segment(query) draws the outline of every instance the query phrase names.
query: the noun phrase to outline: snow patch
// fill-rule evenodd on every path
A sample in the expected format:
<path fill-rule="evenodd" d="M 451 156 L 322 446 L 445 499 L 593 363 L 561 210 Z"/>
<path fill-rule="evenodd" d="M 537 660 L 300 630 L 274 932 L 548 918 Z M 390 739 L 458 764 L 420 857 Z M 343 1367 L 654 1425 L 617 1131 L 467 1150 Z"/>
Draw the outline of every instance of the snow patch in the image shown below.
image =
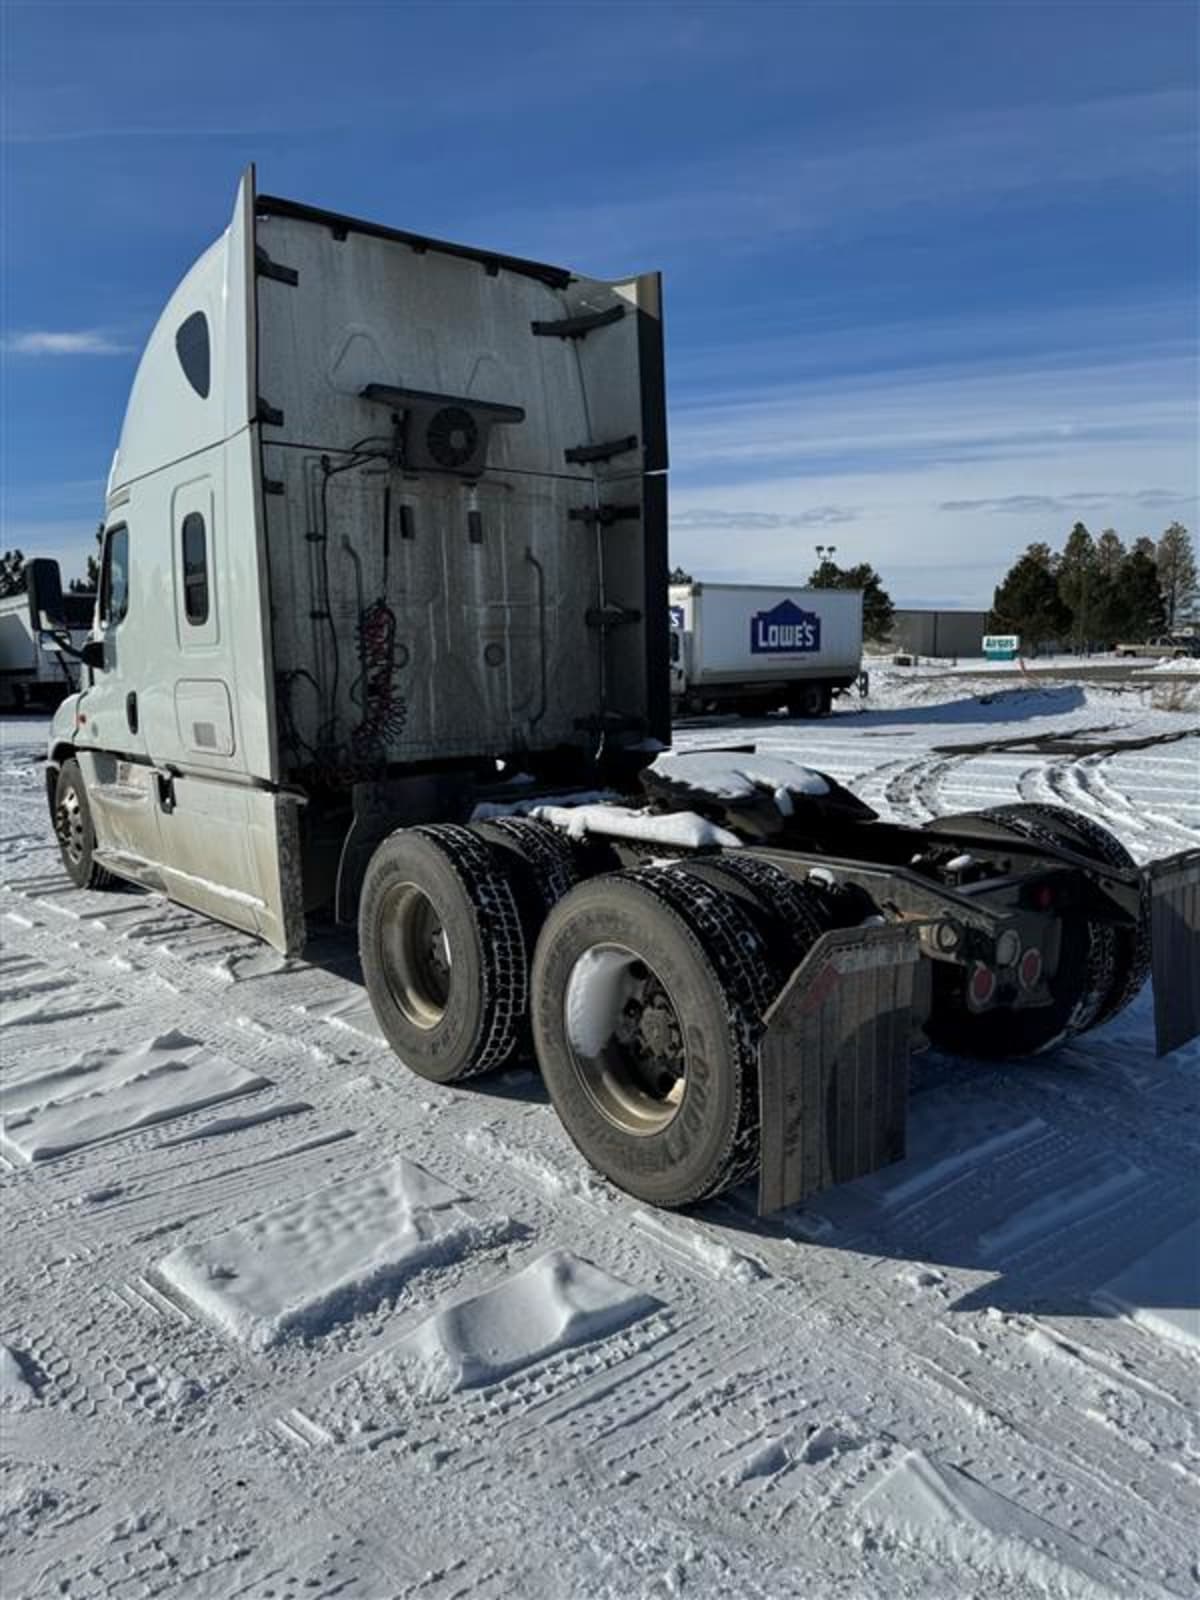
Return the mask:
<path fill-rule="evenodd" d="M 1060 1529 L 955 1467 L 935 1462 L 917 1450 L 911 1450 L 859 1501 L 858 1514 L 867 1526 L 896 1541 L 926 1551 L 949 1563 L 959 1575 L 958 1593 L 1001 1593 L 997 1578 L 1075 1600 L 1096 1600 L 1103 1596 L 1135 1596 L 1145 1600 L 1165 1594 L 1146 1574 L 1129 1575 Z"/>
<path fill-rule="evenodd" d="M 458 1258 L 508 1231 L 506 1219 L 485 1226 L 461 1207 L 463 1196 L 410 1160 L 400 1157 L 383 1169 L 338 1180 L 303 1197 L 283 1203 L 206 1240 L 175 1249 L 158 1264 L 158 1275 L 226 1334 L 260 1351 L 294 1335 L 312 1337 L 395 1291 L 406 1277 L 429 1265 Z"/>
<path fill-rule="evenodd" d="M 266 1086 L 267 1080 L 208 1051 L 202 1044 L 179 1033 L 166 1033 L 128 1051 L 102 1050 L 82 1053 L 65 1066 L 30 1075 L 0 1089 L 0 1151 L 28 1163 L 51 1159 L 108 1138 L 162 1122 Z"/>
<path fill-rule="evenodd" d="M 742 844 L 737 836 L 693 812 L 677 812 L 664 815 L 617 805 L 582 805 L 570 807 L 538 805 L 530 812 L 536 819 L 563 830 L 570 838 L 580 840 L 590 834 L 606 837 L 628 838 L 687 849 L 717 846 L 734 849 Z"/>
<path fill-rule="evenodd" d="M 739 753 L 684 753 L 666 753 L 658 757 L 650 769 L 653 774 L 681 788 L 725 800 L 748 801 L 765 792 L 771 795 L 780 813 L 785 816 L 794 813 L 794 795 L 817 797 L 829 793 L 829 782 L 825 776 L 787 757 Z"/>
<path fill-rule="evenodd" d="M 867 1182 L 879 1192 L 879 1204 L 885 1211 L 894 1211 L 925 1199 L 932 1193 L 979 1169 L 982 1164 L 1046 1133 L 1046 1124 L 1035 1116 L 1014 1127 L 1004 1129 L 938 1159 L 933 1159 L 922 1149 L 891 1172 L 905 1174 L 897 1178 L 885 1176 Z M 937 1127 L 938 1138 L 943 1137 L 943 1129 Z"/>
<path fill-rule="evenodd" d="M 0 1345 L 0 1410 L 24 1410 L 36 1402 L 36 1393 L 26 1374 L 25 1367 L 15 1351 L 5 1345 Z"/>
<path fill-rule="evenodd" d="M 1029 1242 L 1076 1222 L 1102 1209 L 1144 1181 L 1144 1172 L 1135 1166 L 1127 1164 L 1101 1177 L 1085 1176 L 1035 1200 L 995 1227 L 978 1235 L 981 1253 L 989 1259 L 1021 1248 Z"/>
<path fill-rule="evenodd" d="M 573 1048 L 585 1057 L 599 1058 L 612 1038 L 627 1003 L 640 992 L 641 985 L 631 972 L 635 960 L 628 952 L 608 947 L 599 947 L 583 952 L 572 969 L 565 994 L 565 1018 L 568 1037 Z"/>
<path fill-rule="evenodd" d="M 492 1288 L 434 1314 L 389 1351 L 381 1361 L 404 1368 L 424 1397 L 434 1397 L 491 1384 L 559 1351 L 604 1337 L 658 1309 L 659 1302 L 566 1250 L 555 1248 Z"/>
<path fill-rule="evenodd" d="M 1093 1294 L 1094 1302 L 1103 1309 L 1113 1309 L 1128 1314 L 1131 1320 L 1156 1336 L 1200 1350 L 1200 1218 L 1196 1219 L 1138 1258 Z"/>
<path fill-rule="evenodd" d="M 289 1102 L 280 1102 L 264 1106 L 248 1113 L 220 1118 L 162 1141 L 159 1148 L 170 1148 L 191 1142 L 220 1136 L 229 1133 L 248 1129 L 312 1110 L 312 1104 L 306 1101 L 298 1100 Z"/>

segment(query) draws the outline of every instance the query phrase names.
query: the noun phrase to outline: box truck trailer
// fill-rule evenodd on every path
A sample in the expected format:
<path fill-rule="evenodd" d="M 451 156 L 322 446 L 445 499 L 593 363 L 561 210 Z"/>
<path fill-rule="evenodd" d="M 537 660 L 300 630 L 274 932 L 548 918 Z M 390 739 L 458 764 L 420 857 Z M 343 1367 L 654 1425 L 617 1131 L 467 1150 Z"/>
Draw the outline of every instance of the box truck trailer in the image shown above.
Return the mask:
<path fill-rule="evenodd" d="M 862 658 L 862 592 L 857 590 L 830 590 L 695 582 L 670 586 L 671 652 L 671 688 L 673 707 L 686 712 L 731 709 L 755 715 L 785 706 L 792 715 L 809 717 L 829 714 L 834 693 L 853 684 L 860 675 Z"/>
<path fill-rule="evenodd" d="M 68 656 L 50 640 L 44 649 L 28 591 L 0 597 L 0 709 L 20 711 L 31 709 L 50 710 L 77 687 L 77 650 L 90 633 L 94 604 L 93 595 L 69 594 L 63 596 L 63 617 L 72 654 Z"/>
<path fill-rule="evenodd" d="M 597 1170 L 645 1202 L 681 1206 L 757 1176 L 760 1209 L 770 1211 L 903 1155 L 909 1055 L 925 1041 L 980 1058 L 1032 1054 L 1098 1025 L 1128 1003 L 1154 967 L 1158 1046 L 1164 1052 L 1200 1030 L 1200 851 L 1139 868 L 1105 829 L 1064 809 L 1022 804 L 907 827 L 885 822 L 829 776 L 752 751 L 670 754 L 661 284 L 653 273 L 606 281 L 257 194 L 248 171 L 228 228 L 181 282 L 151 336 L 135 378 L 107 491 L 101 584 L 91 637 L 79 652 L 89 682 L 53 716 L 46 769 L 48 806 L 67 874 L 82 889 L 130 879 L 296 952 L 313 916 L 356 920 L 364 981 L 381 1028 L 404 1067 L 447 1084 L 533 1054 L 568 1134 Z M 39 626 L 56 649 L 69 647 L 56 564 L 34 561 L 27 572 Z"/>

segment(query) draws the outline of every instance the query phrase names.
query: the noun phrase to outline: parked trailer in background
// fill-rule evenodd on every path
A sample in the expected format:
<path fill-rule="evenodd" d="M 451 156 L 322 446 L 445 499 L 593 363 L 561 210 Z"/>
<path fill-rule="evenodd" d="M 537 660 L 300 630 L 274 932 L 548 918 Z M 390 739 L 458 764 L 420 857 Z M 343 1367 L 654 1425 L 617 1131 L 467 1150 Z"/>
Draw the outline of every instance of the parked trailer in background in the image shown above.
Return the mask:
<path fill-rule="evenodd" d="M 29 709 L 51 710 L 78 687 L 78 674 L 71 657 L 58 649 L 43 649 L 27 591 L 0 598 L 0 709 L 19 711 Z M 95 597 L 88 595 L 64 595 L 63 601 L 70 645 L 80 647 L 91 629 Z"/>
<path fill-rule="evenodd" d="M 363 976 L 381 1030 L 406 1068 L 447 1084 L 534 1054 L 564 1128 L 595 1168 L 644 1202 L 681 1206 L 757 1176 L 764 1211 L 902 1156 L 910 1050 L 926 1041 L 979 1058 L 1035 1054 L 1100 1023 L 1131 1001 L 1153 960 L 1160 1049 L 1200 1032 L 1200 850 L 1140 869 L 1105 829 L 1068 811 L 1032 802 L 908 827 L 886 823 L 830 777 L 756 751 L 656 756 L 670 736 L 662 345 L 657 275 L 607 282 L 258 195 L 248 172 L 229 228 L 186 275 L 154 329 L 136 376 L 109 485 L 97 620 L 80 654 L 88 681 L 53 717 L 46 792 L 67 875 L 81 888 L 132 879 L 294 952 L 315 911 L 357 921 Z M 757 684 L 844 685 L 858 670 L 859 595 L 763 590 L 723 612 L 742 661 L 770 661 Z M 71 648 L 56 564 L 29 563 L 30 602 L 47 637 Z"/>
<path fill-rule="evenodd" d="M 670 587 L 672 701 L 677 710 L 734 709 L 753 715 L 786 706 L 793 716 L 828 715 L 834 692 L 852 685 L 860 674 L 862 657 L 862 591 L 829 590 L 694 582 Z"/>

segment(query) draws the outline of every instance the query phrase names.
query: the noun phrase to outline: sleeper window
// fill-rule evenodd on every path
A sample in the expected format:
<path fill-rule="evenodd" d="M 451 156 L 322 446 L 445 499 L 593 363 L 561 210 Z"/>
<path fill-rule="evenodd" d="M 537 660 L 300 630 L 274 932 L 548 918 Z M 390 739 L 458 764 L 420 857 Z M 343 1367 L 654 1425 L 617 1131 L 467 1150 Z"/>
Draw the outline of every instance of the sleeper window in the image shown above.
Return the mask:
<path fill-rule="evenodd" d="M 195 312 L 178 327 L 175 341 L 178 358 L 188 382 L 201 398 L 207 398 L 210 388 L 210 338 L 207 317 L 201 312 Z"/>
<path fill-rule="evenodd" d="M 184 605 L 186 620 L 193 625 L 200 625 L 207 620 L 209 612 L 209 591 L 207 537 L 204 519 L 197 511 L 185 515 L 181 528 Z"/>

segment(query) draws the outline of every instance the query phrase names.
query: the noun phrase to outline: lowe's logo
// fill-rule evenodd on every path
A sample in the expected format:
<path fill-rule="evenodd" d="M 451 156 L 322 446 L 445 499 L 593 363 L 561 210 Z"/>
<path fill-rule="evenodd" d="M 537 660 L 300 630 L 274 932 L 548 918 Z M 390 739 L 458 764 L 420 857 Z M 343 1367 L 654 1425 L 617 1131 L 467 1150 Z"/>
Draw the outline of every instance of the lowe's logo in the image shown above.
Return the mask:
<path fill-rule="evenodd" d="M 817 652 L 821 647 L 821 620 L 816 613 L 805 611 L 790 600 L 785 600 L 772 609 L 755 614 L 751 620 L 751 652 L 757 654 L 788 654 Z"/>

